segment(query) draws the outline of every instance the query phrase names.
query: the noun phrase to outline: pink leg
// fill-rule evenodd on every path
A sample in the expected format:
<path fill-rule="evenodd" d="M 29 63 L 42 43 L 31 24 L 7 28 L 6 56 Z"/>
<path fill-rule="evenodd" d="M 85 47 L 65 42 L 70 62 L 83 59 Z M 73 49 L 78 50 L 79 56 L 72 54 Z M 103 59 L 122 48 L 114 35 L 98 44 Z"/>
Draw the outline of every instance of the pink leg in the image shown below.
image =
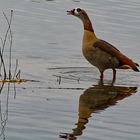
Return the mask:
<path fill-rule="evenodd" d="M 113 80 L 117 79 L 116 78 L 116 70 L 115 69 L 111 69 L 113 70 Z"/>
<path fill-rule="evenodd" d="M 102 82 L 104 77 L 103 72 L 99 72 L 101 73 L 100 75 L 100 79 Z"/>

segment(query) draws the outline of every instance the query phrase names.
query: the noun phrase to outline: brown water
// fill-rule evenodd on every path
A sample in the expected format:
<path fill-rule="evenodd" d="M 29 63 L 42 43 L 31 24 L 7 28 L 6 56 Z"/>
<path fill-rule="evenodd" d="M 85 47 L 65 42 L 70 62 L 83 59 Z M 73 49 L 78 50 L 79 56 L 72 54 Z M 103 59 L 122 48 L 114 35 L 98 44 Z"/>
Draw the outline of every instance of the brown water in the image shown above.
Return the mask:
<path fill-rule="evenodd" d="M 82 23 L 74 17 L 66 15 L 66 10 L 77 7 L 83 7 L 88 12 L 93 24 L 96 34 L 101 38 L 113 44 L 120 50 L 140 64 L 140 50 L 139 46 L 140 42 L 140 4 L 139 0 L 102 0 L 98 1 L 88 0 L 87 1 L 81 0 L 77 1 L 71 0 L 0 0 L 1 18 L 3 10 L 8 14 L 11 9 L 15 11 L 12 26 L 14 37 L 13 42 L 12 55 L 13 59 L 18 59 L 22 78 L 37 80 L 41 82 L 29 82 L 20 84 L 16 84 L 16 94 L 12 83 L 8 92 L 8 84 L 4 85 L 0 98 L 1 102 L 1 124 L 0 129 L 1 133 L 0 138 L 8 140 L 46 140 L 67 139 L 71 140 L 75 139 L 82 140 L 138 140 L 140 139 L 140 113 L 139 109 L 140 103 L 140 92 L 139 88 L 140 82 L 140 74 L 132 71 L 118 70 L 116 82 L 112 86 L 112 71 L 109 70 L 105 72 L 105 78 L 104 83 L 99 83 L 99 74 L 97 69 L 93 67 L 83 58 L 81 50 L 82 30 Z M 0 26 L 0 32 L 4 27 Z"/>

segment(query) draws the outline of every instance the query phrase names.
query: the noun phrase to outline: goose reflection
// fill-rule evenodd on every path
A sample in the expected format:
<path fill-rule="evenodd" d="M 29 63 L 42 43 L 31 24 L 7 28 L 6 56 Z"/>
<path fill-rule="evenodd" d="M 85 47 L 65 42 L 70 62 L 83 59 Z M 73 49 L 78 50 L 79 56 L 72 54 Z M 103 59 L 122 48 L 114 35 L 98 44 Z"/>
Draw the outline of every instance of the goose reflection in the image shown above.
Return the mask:
<path fill-rule="evenodd" d="M 77 136 L 79 136 L 83 134 L 83 131 L 86 127 L 87 122 L 88 124 L 88 119 L 91 117 L 92 113 L 96 113 L 101 111 L 111 106 L 116 105 L 116 103 L 120 100 L 122 100 L 127 97 L 131 95 L 136 92 L 137 88 L 138 87 L 132 87 L 126 86 L 128 87 L 121 86 L 105 85 L 102 83 L 97 84 L 99 85 L 94 85 L 94 86 L 87 89 L 86 89 L 80 97 L 79 100 L 79 108 L 78 113 L 79 111 L 78 117 L 78 121 L 76 124 L 76 128 L 72 129 L 72 133 L 60 133 L 60 138 L 68 139 L 69 140 L 73 140 L 77 139 Z"/>

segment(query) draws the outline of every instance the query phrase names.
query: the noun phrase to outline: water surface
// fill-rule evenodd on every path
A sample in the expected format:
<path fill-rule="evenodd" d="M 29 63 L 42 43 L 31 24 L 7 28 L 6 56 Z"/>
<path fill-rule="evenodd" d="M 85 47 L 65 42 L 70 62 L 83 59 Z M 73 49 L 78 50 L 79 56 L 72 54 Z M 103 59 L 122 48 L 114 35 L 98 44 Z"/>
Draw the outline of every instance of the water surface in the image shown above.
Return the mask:
<path fill-rule="evenodd" d="M 1 21 L 3 21 L 2 11 L 6 11 L 7 16 L 12 8 L 14 11 L 14 16 L 12 24 L 12 30 L 14 35 L 12 53 L 12 59 L 19 59 L 19 66 L 22 78 L 37 80 L 41 82 L 30 82 L 16 85 L 16 93 L 15 95 L 14 85 L 10 83 L 10 89 L 8 95 L 8 85 L 5 84 L 1 93 L 1 128 L 0 126 L 1 133 L 0 138 L 8 140 L 54 140 L 58 139 L 101 140 L 139 140 L 140 124 L 139 118 L 140 118 L 139 108 L 140 92 L 139 88 L 140 82 L 140 74 L 129 70 L 118 70 L 116 82 L 112 86 L 112 71 L 109 70 L 105 72 L 105 78 L 104 83 L 99 83 L 99 73 L 97 69 L 93 67 L 83 58 L 81 50 L 82 34 L 82 24 L 77 18 L 66 15 L 66 10 L 77 7 L 83 7 L 88 13 L 90 17 L 97 36 L 113 44 L 124 53 L 140 64 L 139 46 L 140 28 L 140 2 L 137 0 L 104 0 L 96 1 L 90 0 L 86 1 L 82 0 L 77 1 L 69 0 L 1 0 L 0 5 L 1 15 Z M 0 32 L 2 34 L 5 27 L 4 22 L 1 22 Z"/>

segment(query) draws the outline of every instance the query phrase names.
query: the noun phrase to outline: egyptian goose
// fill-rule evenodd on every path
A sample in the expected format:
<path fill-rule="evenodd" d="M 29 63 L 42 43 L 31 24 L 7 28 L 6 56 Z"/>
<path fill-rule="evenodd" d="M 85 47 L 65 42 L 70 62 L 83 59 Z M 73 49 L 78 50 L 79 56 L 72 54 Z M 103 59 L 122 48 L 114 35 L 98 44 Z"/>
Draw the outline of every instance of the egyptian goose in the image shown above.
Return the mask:
<path fill-rule="evenodd" d="M 84 9 L 78 8 L 74 8 L 76 9 L 68 10 L 67 13 L 69 15 L 73 15 L 81 19 L 83 23 L 84 30 L 82 51 L 84 56 L 89 62 L 90 63 L 98 68 L 100 72 L 100 80 L 103 80 L 104 75 L 103 74 L 106 69 L 112 69 L 113 71 L 113 80 L 117 79 L 116 78 L 116 68 L 119 69 L 133 69 L 133 70 L 138 72 L 140 70 L 136 67 L 140 66 L 138 64 L 134 62 L 129 58 L 120 52 L 119 50 L 109 43 L 105 41 L 100 39 L 95 35 L 94 30 L 92 26 L 92 24 L 87 14 Z"/>

